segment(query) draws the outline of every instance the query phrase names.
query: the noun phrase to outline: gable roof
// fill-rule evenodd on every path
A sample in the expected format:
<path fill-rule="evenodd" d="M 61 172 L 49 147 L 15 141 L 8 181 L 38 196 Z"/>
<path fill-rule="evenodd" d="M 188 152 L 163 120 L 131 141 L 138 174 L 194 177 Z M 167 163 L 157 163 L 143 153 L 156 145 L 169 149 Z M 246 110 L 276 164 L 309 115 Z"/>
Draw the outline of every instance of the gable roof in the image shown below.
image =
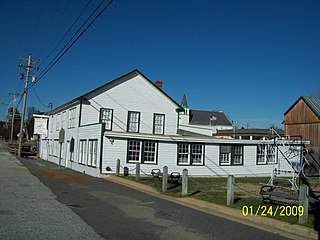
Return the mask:
<path fill-rule="evenodd" d="M 210 125 L 211 123 L 211 126 L 221 125 L 228 126 L 232 126 L 232 124 L 224 112 L 220 111 L 210 111 L 194 110 L 190 110 L 190 117 L 189 124 L 196 125 Z M 213 121 L 209 121 L 212 116 L 216 118 L 217 119 Z"/>
<path fill-rule="evenodd" d="M 166 97 L 173 103 L 177 106 L 177 111 L 183 111 L 183 108 L 174 100 L 161 89 L 159 88 L 150 80 L 137 69 L 134 70 L 115 79 L 110 81 L 103 85 L 76 98 L 48 112 L 48 114 L 52 114 L 70 106 L 81 101 L 87 101 L 87 99 L 88 95 L 92 94 L 97 93 L 107 87 L 111 88 L 131 79 L 136 76 L 140 75 L 141 76 L 148 82 L 151 84 Z"/>
<path fill-rule="evenodd" d="M 296 100 L 296 102 L 283 114 L 285 115 L 302 99 L 315 114 L 316 114 L 319 119 L 320 117 L 320 99 L 316 97 L 308 96 L 301 96 L 301 97 Z"/>

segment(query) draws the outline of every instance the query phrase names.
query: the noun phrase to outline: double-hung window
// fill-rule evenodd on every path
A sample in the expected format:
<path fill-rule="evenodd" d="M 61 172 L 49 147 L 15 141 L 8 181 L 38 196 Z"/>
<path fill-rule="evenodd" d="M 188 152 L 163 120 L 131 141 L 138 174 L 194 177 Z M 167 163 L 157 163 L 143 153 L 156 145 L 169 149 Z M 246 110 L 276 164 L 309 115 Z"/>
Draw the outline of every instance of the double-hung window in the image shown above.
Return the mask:
<path fill-rule="evenodd" d="M 101 123 L 105 123 L 105 130 L 112 130 L 112 124 L 113 114 L 113 110 L 111 109 L 102 108 L 100 111 L 100 121 Z"/>
<path fill-rule="evenodd" d="M 76 108 L 73 108 L 69 110 L 69 128 L 73 128 L 76 127 Z"/>
<path fill-rule="evenodd" d="M 53 144 L 53 150 L 52 155 L 54 156 L 58 156 L 59 150 L 59 140 L 58 139 L 54 139 Z"/>
<path fill-rule="evenodd" d="M 128 141 L 128 145 L 127 162 L 130 163 L 139 163 L 152 164 L 156 164 L 157 162 L 157 142 L 153 141 L 130 140 L 129 140 Z"/>
<path fill-rule="evenodd" d="M 130 132 L 139 132 L 140 118 L 140 112 L 135 112 L 129 111 L 128 114 L 128 118 L 127 131 Z"/>
<path fill-rule="evenodd" d="M 165 116 L 164 114 L 156 114 L 155 112 L 153 120 L 153 133 L 156 134 L 164 134 L 164 130 Z"/>
<path fill-rule="evenodd" d="M 276 163 L 275 149 L 273 145 L 265 144 L 261 144 L 257 146 L 257 163 L 258 165 L 267 164 L 272 164 Z"/>
<path fill-rule="evenodd" d="M 81 141 L 80 139 L 79 148 L 79 158 L 78 162 L 81 164 L 86 164 L 87 150 L 87 140 L 83 139 Z"/>
<path fill-rule="evenodd" d="M 58 114 L 56 116 L 56 131 L 59 131 L 60 129 L 60 124 L 61 116 L 62 115 Z"/>
<path fill-rule="evenodd" d="M 143 163 L 147 163 L 154 164 L 156 163 L 157 155 L 157 142 L 149 141 L 144 141 L 143 144 Z"/>
<path fill-rule="evenodd" d="M 243 165 L 243 146 L 241 145 L 220 145 L 220 165 Z"/>
<path fill-rule="evenodd" d="M 54 124 L 54 118 L 55 117 L 51 116 L 50 127 L 50 132 L 54 131 L 53 130 Z"/>
<path fill-rule="evenodd" d="M 62 111 L 61 120 L 61 128 L 65 128 L 66 127 L 65 124 L 66 118 L 65 120 L 66 116 L 66 111 L 64 111 L 63 113 Z"/>
<path fill-rule="evenodd" d="M 203 144 L 199 144 L 193 143 L 194 144 L 186 143 L 178 143 L 178 165 L 203 165 L 204 163 L 204 146 Z"/>
<path fill-rule="evenodd" d="M 91 166 L 95 167 L 97 163 L 97 154 L 98 140 L 94 139 L 96 140 L 89 140 L 89 150 L 88 161 L 88 165 Z"/>

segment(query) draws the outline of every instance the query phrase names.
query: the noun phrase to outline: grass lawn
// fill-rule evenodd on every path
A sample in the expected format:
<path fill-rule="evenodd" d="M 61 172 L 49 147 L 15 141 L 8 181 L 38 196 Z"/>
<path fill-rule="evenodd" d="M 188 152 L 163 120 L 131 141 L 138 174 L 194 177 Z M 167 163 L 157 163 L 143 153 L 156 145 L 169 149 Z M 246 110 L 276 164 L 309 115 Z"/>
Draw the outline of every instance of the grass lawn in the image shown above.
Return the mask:
<path fill-rule="evenodd" d="M 267 216 L 273 218 L 293 224 L 298 224 L 298 218 L 297 213 L 289 213 L 293 210 L 293 206 L 297 206 L 298 202 L 273 198 L 278 201 L 270 203 L 263 203 L 262 199 L 259 195 L 261 187 L 269 182 L 270 177 L 239 177 L 235 179 L 235 199 L 234 204 L 230 207 L 238 209 L 251 210 L 254 216 L 256 211 L 260 206 L 259 216 L 264 212 Z M 187 197 L 190 197 L 217 204 L 226 206 L 227 184 L 227 178 L 220 177 L 202 178 L 188 177 L 188 193 Z M 161 192 L 162 188 L 162 179 L 160 179 L 149 177 L 140 177 L 139 183 L 145 184 L 150 186 Z M 177 185 L 172 185 L 168 182 L 168 189 L 165 195 L 180 198 L 182 189 L 181 184 Z M 274 181 L 274 185 L 285 187 L 285 189 L 281 189 L 281 191 L 293 192 L 290 191 L 291 185 L 288 178 L 284 179 L 278 178 Z M 320 191 L 319 178 L 309 178 L 310 186 L 313 191 Z M 308 223 L 304 225 L 311 228 L 314 228 L 314 220 L 315 222 L 314 213 L 309 209 Z M 267 210 L 274 212 L 278 206 L 277 214 L 267 213 Z M 134 181 L 135 177 L 126 177 L 126 178 Z M 280 216 L 280 209 L 285 216 Z M 287 209 L 287 215 L 283 210 Z M 297 212 L 297 207 L 294 208 Z"/>

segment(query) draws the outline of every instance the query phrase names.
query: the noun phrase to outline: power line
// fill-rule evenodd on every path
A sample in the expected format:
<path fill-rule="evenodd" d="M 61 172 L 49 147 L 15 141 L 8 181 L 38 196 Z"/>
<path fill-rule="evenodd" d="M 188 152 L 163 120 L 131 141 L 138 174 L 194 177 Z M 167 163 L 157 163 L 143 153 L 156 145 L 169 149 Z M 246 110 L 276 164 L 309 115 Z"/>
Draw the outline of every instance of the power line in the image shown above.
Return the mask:
<path fill-rule="evenodd" d="M 50 56 L 57 48 L 63 40 L 71 30 L 76 23 L 88 7 L 92 1 L 93 0 L 89 0 L 85 7 L 78 16 L 73 23 L 69 28 L 67 31 L 55 46 L 48 55 L 47 55 L 39 66 L 41 66 Z"/>
<path fill-rule="evenodd" d="M 74 37 L 87 22 L 100 6 L 105 0 L 103 0 L 95 10 L 86 21 L 79 29 L 77 32 L 65 46 L 58 54 L 54 60 L 49 64 L 39 76 L 37 80 L 29 86 L 28 90 L 29 89 L 33 86 L 44 76 L 68 51 L 77 41 L 89 28 L 97 19 L 99 17 L 100 17 L 103 12 L 110 6 L 113 1 L 114 0 L 110 0 L 107 4 L 98 14 L 87 26 L 80 34 L 63 52 L 58 58 L 58 56 L 61 52 L 70 42 Z"/>
<path fill-rule="evenodd" d="M 38 95 L 34 87 L 33 90 L 36 97 L 42 106 L 46 108 L 49 108 L 49 106 L 44 104 Z"/>
<path fill-rule="evenodd" d="M 63 51 L 73 39 L 80 31 L 89 20 L 95 13 L 99 8 L 105 0 L 102 0 L 100 3 L 92 13 L 87 19 L 80 27 L 77 31 L 64 46 L 55 57 L 48 65 L 40 74 L 38 80 L 44 75 L 52 68 L 59 59 L 59 54 L 62 53 L 61 58 L 64 54 L 74 43 L 77 39 L 69 46 L 65 51 L 64 53 Z M 29 86 L 32 87 L 33 85 Z M 57 61 L 55 61 L 56 59 Z"/>

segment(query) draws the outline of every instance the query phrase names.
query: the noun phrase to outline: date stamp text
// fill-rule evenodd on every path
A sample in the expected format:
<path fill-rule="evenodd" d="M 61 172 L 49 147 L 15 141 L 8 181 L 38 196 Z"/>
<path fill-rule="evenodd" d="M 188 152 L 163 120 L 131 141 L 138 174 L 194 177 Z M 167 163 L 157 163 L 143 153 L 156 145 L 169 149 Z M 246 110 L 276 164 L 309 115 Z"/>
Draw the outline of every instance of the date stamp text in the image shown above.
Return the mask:
<path fill-rule="evenodd" d="M 256 206 L 250 206 L 244 205 L 241 210 L 243 216 L 261 216 L 265 217 L 268 216 L 273 217 L 277 216 L 284 217 L 289 217 L 294 216 L 292 217 L 301 216 L 304 214 L 304 207 L 302 206 L 285 206 L 281 205 L 273 206 L 260 205 Z"/>

